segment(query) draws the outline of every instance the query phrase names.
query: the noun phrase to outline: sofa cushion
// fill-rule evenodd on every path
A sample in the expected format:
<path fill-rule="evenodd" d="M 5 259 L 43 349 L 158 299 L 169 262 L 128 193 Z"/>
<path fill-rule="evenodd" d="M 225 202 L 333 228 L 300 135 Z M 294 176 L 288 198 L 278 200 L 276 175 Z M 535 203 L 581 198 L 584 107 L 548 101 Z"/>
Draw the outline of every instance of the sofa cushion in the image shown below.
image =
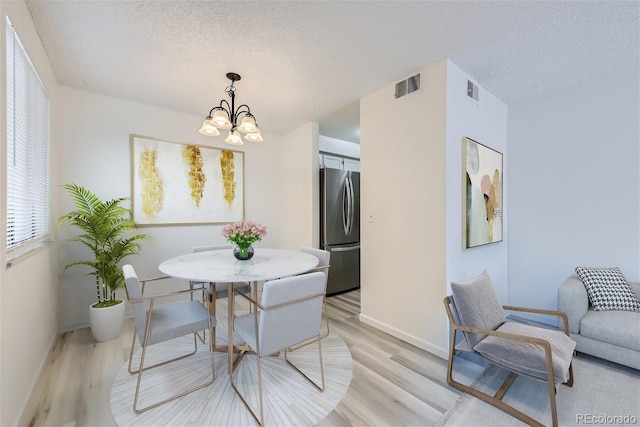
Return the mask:
<path fill-rule="evenodd" d="M 580 323 L 580 334 L 585 337 L 634 350 L 640 352 L 640 313 L 625 311 L 595 311 L 590 309 Z"/>
<path fill-rule="evenodd" d="M 544 350 L 540 345 L 492 336 L 488 336 L 475 346 L 474 350 L 478 352 L 491 361 L 510 370 L 547 381 L 546 359 Z M 568 371 L 576 344 L 572 339 L 562 332 L 513 322 L 507 322 L 498 328 L 496 331 L 543 339 L 548 342 L 551 346 L 554 383 L 565 382 L 570 378 Z"/>
<path fill-rule="evenodd" d="M 494 330 L 499 326 L 506 321 L 506 316 L 501 303 L 497 295 L 489 275 L 485 270 L 483 273 L 476 277 L 463 282 L 452 282 L 451 286 L 455 309 L 461 325 Z M 481 334 L 477 334 L 464 332 L 465 337 L 470 347 L 472 348 L 487 335 Z"/>
<path fill-rule="evenodd" d="M 640 302 L 628 283 L 620 271 L 618 267 L 608 268 L 577 267 L 576 272 L 585 286 L 592 306 L 597 311 L 615 310 L 634 311 L 640 311 Z"/>

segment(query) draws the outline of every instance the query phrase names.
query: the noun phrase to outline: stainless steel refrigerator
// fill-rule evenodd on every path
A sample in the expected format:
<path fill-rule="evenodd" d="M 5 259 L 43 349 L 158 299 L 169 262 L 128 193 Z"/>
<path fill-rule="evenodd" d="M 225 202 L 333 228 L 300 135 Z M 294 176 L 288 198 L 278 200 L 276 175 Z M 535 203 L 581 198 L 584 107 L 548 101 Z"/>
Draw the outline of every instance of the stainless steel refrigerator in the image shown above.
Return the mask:
<path fill-rule="evenodd" d="M 320 240 L 321 248 L 331 252 L 330 265 L 327 287 L 327 295 L 340 293 L 360 287 L 360 172 L 323 168 L 320 172 Z"/>

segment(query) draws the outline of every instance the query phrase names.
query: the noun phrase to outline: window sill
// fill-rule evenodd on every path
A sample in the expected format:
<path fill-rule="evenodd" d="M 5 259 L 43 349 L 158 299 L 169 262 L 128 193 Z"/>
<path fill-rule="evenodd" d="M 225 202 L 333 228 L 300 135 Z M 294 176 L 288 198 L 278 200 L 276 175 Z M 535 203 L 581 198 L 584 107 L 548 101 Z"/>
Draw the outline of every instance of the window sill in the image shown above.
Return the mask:
<path fill-rule="evenodd" d="M 24 250 L 12 254 L 7 256 L 6 267 L 7 269 L 27 259 L 41 251 L 52 244 L 52 240 L 46 240 L 32 246 Z"/>

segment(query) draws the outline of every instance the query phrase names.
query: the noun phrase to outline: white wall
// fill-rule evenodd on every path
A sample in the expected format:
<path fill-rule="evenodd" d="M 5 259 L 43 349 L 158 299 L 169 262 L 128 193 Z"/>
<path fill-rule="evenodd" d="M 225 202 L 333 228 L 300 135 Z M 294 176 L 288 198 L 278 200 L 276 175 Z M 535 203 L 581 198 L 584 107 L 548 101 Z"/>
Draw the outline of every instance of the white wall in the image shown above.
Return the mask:
<path fill-rule="evenodd" d="M 504 303 L 508 303 L 507 272 L 507 241 L 471 249 L 462 249 L 462 210 L 463 192 L 462 137 L 468 136 L 503 153 L 506 166 L 507 136 L 507 106 L 482 88 L 478 105 L 466 97 L 467 74 L 450 61 L 444 60 L 422 71 L 422 89 L 395 101 L 393 84 L 363 98 L 361 105 L 361 163 L 363 178 L 361 185 L 362 241 L 362 320 L 409 342 L 443 357 L 447 354 L 448 326 L 442 302 L 451 281 L 466 280 L 487 270 L 494 280 L 498 293 Z M 398 123 L 421 123 L 425 128 L 419 131 L 400 126 L 388 127 L 377 119 L 383 115 Z M 367 220 L 371 214 L 374 219 L 373 224 Z"/>
<path fill-rule="evenodd" d="M 507 106 L 479 85 L 479 103 L 475 102 L 466 95 L 467 80 L 475 81 L 455 64 L 448 60 L 447 65 L 446 148 L 446 158 L 447 170 L 446 174 L 447 246 L 447 284 L 450 291 L 450 282 L 467 280 L 487 270 L 493 281 L 501 301 L 505 304 L 509 302 L 507 278 L 507 243 L 509 215 L 508 211 L 509 201 L 506 196 L 509 183 L 509 174 L 507 148 Z M 463 182 L 464 168 L 462 162 L 462 137 L 468 137 L 502 153 L 503 157 L 503 201 L 503 241 L 495 243 L 467 249 L 463 249 L 462 225 L 463 195 Z"/>
<path fill-rule="evenodd" d="M 550 95 L 545 95 L 510 106 L 509 111 L 509 265 L 510 303 L 557 309 L 557 288 L 577 266 L 618 266 L 629 280 L 640 281 L 640 169 L 639 92 L 638 69 L 628 74 L 613 76 Z"/>
<path fill-rule="evenodd" d="M 77 183 L 87 187 L 104 199 L 131 196 L 130 134 L 138 134 L 170 141 L 229 148 L 222 136 L 215 138 L 200 135 L 197 131 L 202 118 L 173 111 L 60 86 L 56 105 L 59 113 L 56 137 L 60 142 L 59 157 L 64 165 L 57 183 Z M 282 234 L 280 175 L 278 167 L 281 137 L 264 133 L 265 142 L 259 143 L 248 143 L 236 149 L 245 152 L 245 217 L 268 226 L 268 235 L 255 246 L 282 247 L 284 240 Z M 157 267 L 162 260 L 191 251 L 192 246 L 225 242 L 220 233 L 222 224 L 210 225 L 141 227 L 142 231 L 153 236 L 154 243 L 145 243 L 142 256 L 130 258 L 140 277 L 152 277 L 160 275 Z M 72 267 L 58 277 L 60 283 L 59 330 L 68 330 L 88 325 L 88 306 L 96 300 L 92 277 L 85 276 L 87 271 L 81 267 Z M 57 229 L 59 245 L 58 271 L 62 272 L 64 266 L 74 260 L 88 258 L 88 254 L 82 245 L 67 240 L 78 232 L 65 224 Z M 59 198 L 61 207 L 55 212 L 56 218 L 73 209 L 72 199 L 57 184 L 53 196 Z"/>
<path fill-rule="evenodd" d="M 281 205 L 279 209 L 280 214 L 279 219 L 283 223 L 282 234 L 282 243 L 287 247 L 296 249 L 302 246 L 318 247 L 319 241 L 319 188 L 318 123 L 310 122 L 284 135 L 283 140 L 280 163 L 271 165 L 270 169 L 282 175 L 282 186 L 274 190 L 280 194 Z"/>
<path fill-rule="evenodd" d="M 442 356 L 446 355 L 447 329 L 442 303 L 446 289 L 446 252 L 445 183 L 446 61 L 442 62 L 422 70 L 422 89 L 397 100 L 393 97 L 395 85 L 391 84 L 361 99 L 361 218 L 361 320 L 423 348 Z M 424 127 L 419 131 L 410 126 L 389 126 L 389 123 L 419 123 Z M 378 119 L 383 116 L 389 119 L 382 122 Z M 373 215 L 373 223 L 367 219 Z"/>
<path fill-rule="evenodd" d="M 41 368 L 45 362 L 56 335 L 57 284 L 53 256 L 53 246 L 49 246 L 6 269 L 6 252 L 1 250 L 0 292 L 0 426 L 16 425 L 34 386 Z M 0 218 L 6 218 L 6 172 L 4 168 L 6 164 L 6 68 L 6 15 L 10 19 L 46 89 L 52 103 L 52 145 L 51 172 L 54 176 L 58 173 L 57 141 L 54 134 L 57 111 L 54 105 L 56 98 L 56 82 L 46 54 L 31 20 L 30 13 L 23 1 L 1 1 L 0 6 L 1 15 L 0 34 L 0 55 L 2 59 L 0 70 L 0 115 L 2 122 L 0 136 L 0 168 L 3 184 L 0 191 Z M 1 247 L 6 248 L 6 224 L 3 219 L 0 227 Z"/>

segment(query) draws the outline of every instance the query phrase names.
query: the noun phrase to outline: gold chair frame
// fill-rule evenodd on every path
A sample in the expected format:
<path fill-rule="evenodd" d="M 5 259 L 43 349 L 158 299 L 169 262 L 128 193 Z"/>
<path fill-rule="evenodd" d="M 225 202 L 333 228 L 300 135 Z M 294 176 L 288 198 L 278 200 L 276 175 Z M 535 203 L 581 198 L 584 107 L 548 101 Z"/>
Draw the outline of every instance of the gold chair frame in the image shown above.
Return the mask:
<path fill-rule="evenodd" d="M 329 335 L 330 331 L 328 310 L 327 303 L 326 288 L 325 293 L 323 297 L 323 309 L 324 317 L 326 325 L 326 333 L 321 334 L 320 338 L 323 339 Z M 328 276 L 330 265 L 315 267 L 307 272 L 301 274 L 306 274 L 316 272 L 324 272 Z M 293 351 L 298 349 L 309 344 L 303 342 L 303 343 L 290 347 L 290 350 Z M 253 293 L 256 300 L 257 300 L 257 294 Z"/>
<path fill-rule="evenodd" d="M 321 336 L 321 340 L 325 338 L 330 334 L 329 318 L 327 304 L 326 287 L 325 289 L 325 293 L 323 297 L 323 310 L 326 326 L 326 333 Z M 304 274 L 315 272 L 324 272 L 327 277 L 328 277 L 330 267 L 330 263 L 325 266 L 319 266 L 314 268 L 310 270 Z"/>
<path fill-rule="evenodd" d="M 481 356 L 475 352 L 463 341 L 460 346 L 456 346 L 456 335 L 458 331 L 465 332 L 483 334 L 531 344 L 539 346 L 544 350 L 547 373 L 548 390 L 553 426 L 558 427 L 556 398 L 555 397 L 556 391 L 554 380 L 551 346 L 547 340 L 516 334 L 502 332 L 494 330 L 460 325 L 455 321 L 451 308 L 451 304 L 455 306 L 452 298 L 448 296 L 443 299 L 451 328 L 447 374 L 447 383 L 453 387 L 484 401 L 527 424 L 533 426 L 543 426 L 543 424 L 510 405 L 504 403 L 502 399 L 516 378 L 518 374 L 510 370 L 509 375 L 498 390 L 493 396 L 454 380 L 452 375 L 454 358 L 458 352 L 472 352 Z M 511 306 L 503 306 L 503 310 L 525 312 L 539 314 L 557 316 L 563 320 L 564 332 L 569 337 L 568 317 L 566 313 L 559 311 Z M 569 380 L 563 384 L 569 387 L 573 387 L 573 370 L 571 362 L 569 366 Z"/>
<path fill-rule="evenodd" d="M 312 247 L 301 247 L 300 250 L 301 252 L 310 254 L 318 257 L 321 262 L 324 256 L 327 255 L 327 265 L 319 265 L 308 271 L 302 274 L 306 274 L 316 272 L 325 272 L 325 295 L 323 299 L 323 307 L 324 315 L 326 326 L 326 333 L 322 335 L 322 338 L 326 338 L 330 334 L 329 317 L 326 298 L 326 286 L 328 282 L 329 273 L 330 268 L 331 252 L 324 249 Z"/>
<path fill-rule="evenodd" d="M 129 303 L 133 303 L 149 301 L 149 308 L 147 311 L 147 319 L 144 338 L 142 345 L 142 353 L 140 359 L 140 364 L 137 370 L 132 370 L 132 362 L 137 334 L 137 328 L 134 320 L 134 328 L 128 366 L 128 372 L 131 374 L 138 374 L 134 398 L 133 409 L 136 414 L 139 414 L 181 397 L 185 395 L 213 384 L 216 378 L 214 358 L 215 338 L 214 328 L 211 324 L 211 315 L 208 316 L 208 326 L 209 334 L 214 339 L 210 339 L 209 348 L 212 370 L 212 379 L 204 383 L 139 409 L 137 405 L 142 377 L 142 373 L 151 369 L 171 363 L 189 357 L 197 352 L 197 343 L 199 334 L 197 332 L 193 333 L 194 337 L 194 350 L 190 353 L 149 366 L 144 366 L 144 362 L 150 331 L 151 320 L 155 299 L 185 294 L 190 294 L 192 301 L 194 292 L 203 292 L 203 305 L 206 295 L 208 301 L 208 292 L 203 288 L 188 289 L 170 292 L 144 297 L 144 290 L 146 282 L 168 279 L 170 277 L 158 277 L 139 281 L 143 298 L 128 298 Z"/>
<path fill-rule="evenodd" d="M 295 345 L 283 349 L 285 361 L 291 366 L 320 391 L 324 392 L 325 386 L 325 382 L 321 343 L 322 339 L 319 329 L 318 335 Z M 243 403 L 255 420 L 260 426 L 264 426 L 264 412 L 263 393 L 261 369 L 261 363 L 258 322 L 258 317 L 259 311 L 265 311 L 289 305 L 306 300 L 316 298 L 320 296 L 326 297 L 326 292 L 319 293 L 268 306 L 264 306 L 257 301 L 257 292 L 254 293 L 255 299 L 244 293 L 233 290 L 236 294 L 248 300 L 250 305 L 254 307 L 253 312 L 254 327 L 256 332 L 256 345 L 255 352 L 257 359 L 258 393 L 259 391 L 259 417 L 251 407 L 235 384 L 233 375 L 239 363 L 246 352 L 242 350 L 232 363 L 232 369 L 230 373 L 230 384 Z M 317 342 L 318 348 L 321 378 L 321 386 L 313 380 L 287 357 L 288 353 L 310 344 Z"/>

